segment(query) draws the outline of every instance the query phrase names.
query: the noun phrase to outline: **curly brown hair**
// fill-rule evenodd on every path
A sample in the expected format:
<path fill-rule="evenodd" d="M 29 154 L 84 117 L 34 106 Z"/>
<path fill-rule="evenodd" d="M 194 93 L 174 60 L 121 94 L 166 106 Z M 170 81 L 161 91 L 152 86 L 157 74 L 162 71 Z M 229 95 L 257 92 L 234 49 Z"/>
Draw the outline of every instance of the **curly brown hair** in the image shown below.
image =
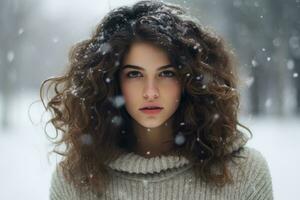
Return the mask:
<path fill-rule="evenodd" d="M 129 122 L 131 118 L 123 105 L 118 76 L 123 59 L 131 45 L 136 41 L 146 41 L 158 46 L 166 52 L 172 63 L 176 66 L 182 87 L 182 95 L 179 107 L 174 114 L 173 132 L 174 138 L 180 133 L 185 139 L 185 143 L 179 145 L 174 142 L 177 147 L 175 154 L 183 155 L 193 162 L 196 176 L 201 176 L 204 180 L 221 186 L 228 182 L 233 182 L 226 163 L 234 157 L 238 157 L 238 153 L 246 143 L 247 138 L 238 126 L 245 128 L 252 134 L 250 130 L 238 122 L 239 95 L 236 88 L 238 82 L 236 64 L 233 53 L 225 44 L 223 39 L 190 18 L 186 16 L 186 11 L 179 6 L 172 4 L 155 1 L 140 1 L 130 7 L 126 6 L 111 10 L 102 20 L 90 38 L 74 45 L 70 51 L 68 68 L 64 75 L 48 79 L 43 82 L 40 89 L 40 96 L 46 110 L 52 112 L 52 117 L 46 125 L 51 122 L 56 130 L 55 147 L 52 151 L 64 157 L 59 164 L 62 168 L 65 178 L 80 188 L 88 186 L 95 191 L 104 190 L 109 178 L 106 162 L 113 160 L 123 151 L 130 152 L 136 140 Z M 54 92 L 46 104 L 43 98 L 45 88 L 48 95 L 50 89 Z M 213 170 L 214 165 L 220 167 L 220 173 L 216 174 Z M 65 145 L 65 150 L 57 150 L 61 145 Z M 57 139 L 59 133 L 61 138 Z"/>

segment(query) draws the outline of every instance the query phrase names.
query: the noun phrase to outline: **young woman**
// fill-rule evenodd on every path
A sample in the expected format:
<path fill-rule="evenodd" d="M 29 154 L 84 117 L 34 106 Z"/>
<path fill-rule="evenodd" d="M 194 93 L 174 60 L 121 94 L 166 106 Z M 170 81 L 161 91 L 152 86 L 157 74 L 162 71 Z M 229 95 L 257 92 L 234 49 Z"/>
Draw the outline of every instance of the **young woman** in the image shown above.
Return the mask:
<path fill-rule="evenodd" d="M 103 199 L 146 199 L 166 200 L 187 199 L 226 199 L 230 200 L 253 199 L 273 199 L 271 178 L 267 162 L 259 150 L 244 146 L 249 138 L 237 127 L 243 127 L 251 133 L 249 129 L 238 122 L 237 115 L 239 103 L 236 72 L 231 53 L 221 38 L 210 32 L 186 16 L 184 10 L 178 6 L 156 1 L 141 1 L 130 7 L 124 6 L 109 12 L 100 23 L 91 38 L 77 44 L 71 50 L 68 71 L 62 76 L 48 79 L 41 85 L 41 97 L 46 108 L 52 112 L 53 118 L 49 121 L 55 126 L 61 137 L 55 143 L 54 152 L 64 156 L 51 177 L 50 200 Z M 54 94 L 46 104 L 43 97 L 45 89 L 54 89 Z M 64 145 L 64 151 L 56 150 L 60 145 Z"/>

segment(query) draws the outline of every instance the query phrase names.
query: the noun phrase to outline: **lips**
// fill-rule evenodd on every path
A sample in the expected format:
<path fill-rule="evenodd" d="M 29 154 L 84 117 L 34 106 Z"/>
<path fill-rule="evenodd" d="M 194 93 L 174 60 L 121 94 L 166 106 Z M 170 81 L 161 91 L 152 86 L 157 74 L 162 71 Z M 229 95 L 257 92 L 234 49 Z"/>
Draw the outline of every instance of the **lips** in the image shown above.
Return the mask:
<path fill-rule="evenodd" d="M 161 107 L 146 107 L 139 109 L 142 110 L 158 110 L 159 109 L 160 110 L 164 108 Z"/>
<path fill-rule="evenodd" d="M 164 107 L 162 107 L 157 103 L 147 103 L 143 105 L 144 106 L 139 109 L 139 110 L 145 114 L 151 115 L 160 113 L 163 108 Z"/>
<path fill-rule="evenodd" d="M 140 111 L 146 114 L 156 114 L 160 113 L 163 108 L 159 108 L 157 107 L 155 108 L 146 108 L 140 109 Z"/>
<path fill-rule="evenodd" d="M 144 106 L 143 106 L 138 110 L 146 110 L 144 109 L 149 110 L 158 109 L 162 109 L 164 108 L 159 105 L 160 104 L 154 103 L 147 103 L 149 104 L 144 104 Z"/>

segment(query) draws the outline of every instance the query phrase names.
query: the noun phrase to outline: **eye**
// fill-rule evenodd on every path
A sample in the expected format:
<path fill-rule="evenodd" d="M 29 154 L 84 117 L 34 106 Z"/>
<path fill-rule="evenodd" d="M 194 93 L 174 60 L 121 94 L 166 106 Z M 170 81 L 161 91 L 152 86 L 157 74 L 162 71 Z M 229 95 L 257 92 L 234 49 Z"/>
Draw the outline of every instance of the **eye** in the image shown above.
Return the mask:
<path fill-rule="evenodd" d="M 160 73 L 163 75 L 161 76 L 171 78 L 175 76 L 175 73 L 174 72 L 170 70 L 167 70 Z M 138 71 L 131 71 L 127 73 L 126 76 L 126 77 L 131 78 L 140 77 L 135 75 L 140 74 L 142 74 Z"/>
<path fill-rule="evenodd" d="M 139 74 L 139 71 L 131 71 L 127 73 L 126 76 L 126 77 L 131 78 L 137 77 L 135 76 L 138 72 Z M 132 76 L 132 74 L 133 74 L 133 75 Z"/>
<path fill-rule="evenodd" d="M 176 74 L 172 71 L 168 70 L 161 72 L 168 75 L 166 76 L 168 77 L 174 77 L 175 75 Z M 166 74 L 166 72 L 167 72 L 167 73 Z"/>

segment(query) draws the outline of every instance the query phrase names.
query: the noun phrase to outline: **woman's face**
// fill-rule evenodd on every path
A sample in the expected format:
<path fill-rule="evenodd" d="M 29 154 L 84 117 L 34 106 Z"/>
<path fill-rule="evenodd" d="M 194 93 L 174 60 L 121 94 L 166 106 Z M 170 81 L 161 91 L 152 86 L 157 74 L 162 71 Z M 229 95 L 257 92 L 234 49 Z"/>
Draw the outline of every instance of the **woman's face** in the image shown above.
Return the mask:
<path fill-rule="evenodd" d="M 176 72 L 175 66 L 172 66 L 167 54 L 161 49 L 149 43 L 141 42 L 136 42 L 131 47 L 128 53 L 124 58 L 119 76 L 120 80 L 120 86 L 125 102 L 125 106 L 127 111 L 132 118 L 141 125 L 148 128 L 154 128 L 160 126 L 169 119 L 170 119 L 177 109 L 180 101 L 181 89 Z M 164 108 L 157 114 L 146 114 L 139 109 L 147 105 L 152 103 Z"/>

